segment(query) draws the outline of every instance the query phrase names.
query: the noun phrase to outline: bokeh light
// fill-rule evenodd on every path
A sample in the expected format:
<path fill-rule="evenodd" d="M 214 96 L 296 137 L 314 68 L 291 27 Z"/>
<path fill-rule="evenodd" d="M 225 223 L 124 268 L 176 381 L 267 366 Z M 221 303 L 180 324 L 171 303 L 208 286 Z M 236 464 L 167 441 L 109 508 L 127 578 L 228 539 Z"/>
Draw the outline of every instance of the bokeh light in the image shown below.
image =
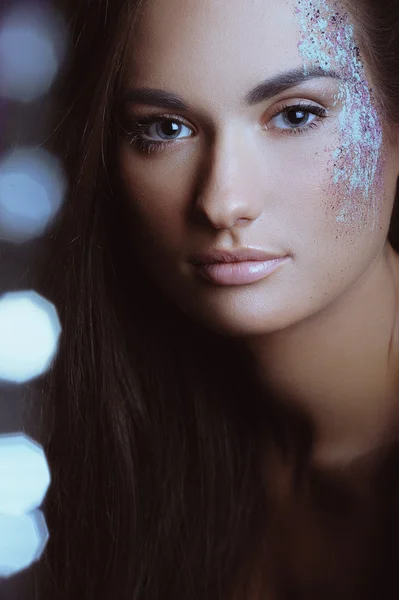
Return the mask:
<path fill-rule="evenodd" d="M 0 514 L 6 514 L 12 516 L 20 516 L 33 510 L 41 505 L 50 483 L 50 474 L 43 450 L 37 443 L 22 434 L 2 434 L 0 438 Z"/>
<path fill-rule="evenodd" d="M 42 148 L 20 148 L 12 151 L 3 157 L 0 163 L 0 239 L 13 242 L 25 242 L 40 235 L 52 221 L 58 212 L 62 203 L 66 188 L 66 183 L 62 168 L 58 160 Z"/>
<path fill-rule="evenodd" d="M 34 291 L 27 291 L 6 293 L 0 299 L 0 379 L 17 383 L 25 382 L 46 372 L 51 364 L 57 350 L 61 328 L 57 312 L 53 304 L 46 300 Z"/>
<path fill-rule="evenodd" d="M 44 516 L 40 510 L 36 510 L 31 513 L 18 516 L 0 514 L 0 577 L 7 578 L 30 566 L 40 558 L 47 543 L 49 535 Z"/>
<path fill-rule="evenodd" d="M 50 473 L 42 447 L 23 434 L 0 435 L 0 577 L 6 578 L 30 566 L 40 558 L 49 538 L 49 534 L 43 514 L 39 509 L 50 485 Z"/>
<path fill-rule="evenodd" d="M 16 245 L 39 238 L 54 221 L 62 205 L 66 191 L 66 178 L 60 161 L 41 147 L 17 145 L 14 140 L 32 139 L 32 132 L 38 131 L 38 143 L 46 137 L 42 107 L 48 105 L 40 100 L 48 93 L 58 74 L 66 54 L 68 39 L 67 28 L 62 16 L 52 5 L 51 0 L 18 0 L 2 4 L 0 11 L 0 97 L 4 112 L 1 116 L 3 139 L 2 148 L 12 148 L 0 157 L 0 242 L 9 242 L 11 252 L 4 254 L 16 260 L 15 265 L 19 268 Z M 29 567 L 41 557 L 49 537 L 44 515 L 40 509 L 50 484 L 51 478 L 43 448 L 23 433 L 0 434 L 0 578 L 7 578 Z M 57 352 L 61 328 L 56 307 L 32 289 L 22 291 L 11 291 L 0 296 L 0 383 L 22 384 L 47 373 Z M 15 269 L 15 288 L 19 288 L 22 278 Z M 11 391 L 20 390 L 22 397 L 27 388 L 13 386 Z M 7 431 L 6 420 L 0 415 L 3 431 Z M 4 273 L 13 273 L 14 263 L 9 269 L 7 264 Z M 2 385 L 2 391 L 8 392 L 10 386 Z M 15 403 L 10 401 L 10 407 L 15 411 Z M 5 115 L 8 108 L 13 119 Z M 25 426 L 11 428 L 22 431 Z M 6 288 L 13 290 L 13 281 Z M 30 246 L 25 246 L 30 256 Z M 38 109 L 40 118 L 35 117 Z M 37 106 L 29 104 L 38 101 Z"/>
<path fill-rule="evenodd" d="M 65 53 L 65 29 L 62 22 L 48 5 L 30 2 L 26 6 L 20 4 L 11 8 L 7 13 L 3 14 L 0 24 L 0 96 L 25 103 L 35 100 L 47 92 L 54 81 Z"/>

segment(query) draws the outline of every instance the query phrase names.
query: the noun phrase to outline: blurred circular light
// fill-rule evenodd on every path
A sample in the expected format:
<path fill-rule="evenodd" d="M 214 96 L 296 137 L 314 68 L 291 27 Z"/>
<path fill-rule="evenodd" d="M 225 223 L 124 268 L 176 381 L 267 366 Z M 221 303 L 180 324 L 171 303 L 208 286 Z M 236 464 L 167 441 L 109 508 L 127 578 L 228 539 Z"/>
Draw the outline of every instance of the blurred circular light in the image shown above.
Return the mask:
<path fill-rule="evenodd" d="M 38 444 L 23 434 L 0 435 L 0 514 L 19 516 L 40 507 L 47 492 L 50 482 L 50 474 L 47 462 L 42 447 Z"/>
<path fill-rule="evenodd" d="M 54 306 L 33 290 L 20 292 L 11 292 L 4 295 L 0 298 L 0 379 L 17 383 L 23 383 L 46 372 L 50 366 L 58 347 L 58 341 L 61 330 L 57 312 Z"/>
<path fill-rule="evenodd" d="M 66 182 L 61 164 L 58 160 L 42 148 L 21 148 L 12 151 L 3 158 L 0 163 L 0 239 L 17 243 L 25 242 L 40 235 L 56 216 L 62 203 L 66 189 Z"/>
<path fill-rule="evenodd" d="M 48 8 L 34 4 L 26 7 L 22 5 L 12 8 L 2 19 L 0 26 L 0 96 L 26 103 L 35 100 L 48 91 L 56 77 L 64 53 L 66 36 L 64 27 L 57 15 Z"/>
<path fill-rule="evenodd" d="M 0 577 L 7 578 L 30 566 L 35 562 L 40 559 L 49 537 L 47 526 L 43 514 L 40 510 L 36 510 L 31 513 L 18 516 L 0 514 Z"/>
<path fill-rule="evenodd" d="M 47 462 L 42 447 L 22 433 L 0 435 L 0 577 L 6 578 L 30 566 L 40 558 L 49 538 L 49 534 L 43 513 L 39 509 L 47 492 L 50 482 L 50 474 Z"/>

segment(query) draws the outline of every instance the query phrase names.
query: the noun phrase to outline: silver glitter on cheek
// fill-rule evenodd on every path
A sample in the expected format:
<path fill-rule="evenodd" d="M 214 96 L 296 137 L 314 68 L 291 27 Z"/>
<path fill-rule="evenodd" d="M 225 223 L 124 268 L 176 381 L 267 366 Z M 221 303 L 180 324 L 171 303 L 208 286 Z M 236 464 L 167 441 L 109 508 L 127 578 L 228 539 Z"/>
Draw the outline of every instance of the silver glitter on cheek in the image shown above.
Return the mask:
<path fill-rule="evenodd" d="M 378 220 L 378 209 L 384 193 L 383 170 L 385 154 L 383 150 L 383 133 L 381 121 L 376 107 L 372 99 L 360 53 L 355 41 L 354 29 L 347 14 L 336 0 L 296 0 L 296 11 L 304 37 L 298 45 L 299 52 L 304 61 L 316 64 L 323 70 L 336 70 L 343 78 L 336 100 L 342 104 L 339 120 L 339 147 L 326 149 L 331 155 L 332 183 L 328 192 L 333 195 L 331 199 L 336 210 L 336 221 L 344 223 L 356 222 L 365 226 L 369 221 L 373 230 Z M 304 68 L 306 74 L 307 67 L 305 63 Z"/>

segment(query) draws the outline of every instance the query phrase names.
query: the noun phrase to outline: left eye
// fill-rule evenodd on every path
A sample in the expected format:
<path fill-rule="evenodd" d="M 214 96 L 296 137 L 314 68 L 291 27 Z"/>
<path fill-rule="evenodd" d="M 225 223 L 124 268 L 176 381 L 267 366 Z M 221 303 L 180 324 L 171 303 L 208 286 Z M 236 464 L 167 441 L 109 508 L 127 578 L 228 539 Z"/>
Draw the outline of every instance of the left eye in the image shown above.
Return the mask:
<path fill-rule="evenodd" d="M 284 129 L 294 129 L 302 126 L 306 126 L 312 123 L 316 118 L 317 120 L 317 115 L 313 113 L 308 110 L 296 108 L 291 108 L 291 109 L 282 111 L 270 121 L 274 121 L 274 125 L 279 128 Z"/>
<path fill-rule="evenodd" d="M 167 141 L 176 139 L 182 131 L 186 130 L 188 133 L 188 135 L 182 137 L 189 137 L 192 133 L 190 129 L 182 123 L 168 119 L 161 120 L 155 121 L 153 123 L 146 126 L 144 138 L 151 139 L 151 141 Z M 158 139 L 155 137 L 158 136 Z"/>

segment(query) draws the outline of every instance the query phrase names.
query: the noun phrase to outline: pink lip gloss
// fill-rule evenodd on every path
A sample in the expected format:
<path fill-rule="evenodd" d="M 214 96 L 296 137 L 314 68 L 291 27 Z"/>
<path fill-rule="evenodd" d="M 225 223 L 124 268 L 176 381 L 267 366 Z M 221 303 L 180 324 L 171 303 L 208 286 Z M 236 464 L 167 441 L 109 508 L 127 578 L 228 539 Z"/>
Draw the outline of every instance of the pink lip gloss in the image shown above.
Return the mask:
<path fill-rule="evenodd" d="M 287 260 L 287 257 L 283 257 L 265 261 L 246 261 L 227 263 L 219 263 L 195 266 L 202 277 L 215 284 L 220 285 L 242 285 L 258 281 L 275 271 L 283 262 Z"/>

